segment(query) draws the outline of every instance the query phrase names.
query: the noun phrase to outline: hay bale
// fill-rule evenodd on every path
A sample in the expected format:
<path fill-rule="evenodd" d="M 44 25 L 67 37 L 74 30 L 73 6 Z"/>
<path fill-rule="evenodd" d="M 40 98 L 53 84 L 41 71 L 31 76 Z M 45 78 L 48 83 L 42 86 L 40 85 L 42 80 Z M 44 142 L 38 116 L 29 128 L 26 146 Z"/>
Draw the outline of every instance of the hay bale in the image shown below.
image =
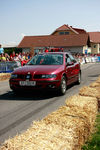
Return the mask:
<path fill-rule="evenodd" d="M 78 143 L 81 145 L 86 141 L 91 131 L 92 131 L 95 120 L 94 118 L 97 116 L 95 116 L 89 117 L 89 114 L 83 110 L 78 107 L 71 107 L 63 106 L 61 107 L 56 111 L 52 113 L 43 119 L 47 125 L 52 123 L 58 125 L 62 126 L 62 128 L 71 129 L 69 128 L 73 129 L 74 127 L 76 134 L 76 135 L 78 138 Z"/>
<path fill-rule="evenodd" d="M 96 81 L 98 83 L 100 83 L 100 76 L 99 76 Z"/>
<path fill-rule="evenodd" d="M 65 101 L 66 104 L 69 108 L 70 106 L 71 111 L 72 110 L 76 112 L 74 114 L 79 116 L 85 119 L 87 119 L 85 120 L 89 123 L 87 124 L 90 124 L 90 131 L 92 131 L 96 117 L 98 108 L 97 103 L 97 99 L 93 97 L 89 97 L 77 95 L 75 95 L 71 97 Z"/>
<path fill-rule="evenodd" d="M 94 88 L 100 93 L 100 82 L 95 82 L 91 84 L 90 83 L 89 87 Z M 100 111 L 100 98 L 97 98 L 98 102 L 98 111 Z"/>
<path fill-rule="evenodd" d="M 73 125 L 73 128 L 69 127 L 70 128 L 62 128 L 61 126 L 51 123 L 53 124 L 48 124 L 48 127 L 43 120 L 39 122 L 35 122 L 33 126 L 30 128 L 24 133 L 18 136 L 13 137 L 15 138 L 10 139 L 4 143 L 0 150 L 33 150 L 33 149 L 36 150 L 66 150 L 80 150 L 81 148 L 79 141 L 78 142 L 79 135 L 76 135 L 76 130 Z"/>
<path fill-rule="evenodd" d="M 10 78 L 11 74 L 9 73 L 0 73 L 0 81 L 6 80 Z"/>
<path fill-rule="evenodd" d="M 78 95 L 75 95 L 69 98 L 65 101 L 66 105 L 70 107 L 78 107 L 80 112 L 80 109 L 82 109 L 87 113 L 92 112 L 90 113 L 95 113 L 96 112 L 97 114 L 97 99 L 95 97 L 91 97 Z"/>
<path fill-rule="evenodd" d="M 90 84 L 89 87 L 95 88 L 99 87 L 100 89 L 100 83 L 98 82 L 94 82 Z"/>
<path fill-rule="evenodd" d="M 53 123 L 57 124 L 61 124 L 63 128 L 64 127 L 68 126 L 69 122 L 66 120 L 72 119 L 72 121 L 77 120 L 75 119 L 85 120 L 87 122 L 85 119 L 86 119 L 87 113 L 84 111 L 80 109 L 75 107 L 71 108 L 66 106 L 63 106 L 61 107 L 56 111 L 48 115 L 48 116 L 43 119 L 47 124 Z M 73 127 L 73 122 L 72 125 Z M 71 124 L 70 125 L 71 127 Z"/>
<path fill-rule="evenodd" d="M 100 99 L 100 93 L 98 89 L 96 88 L 95 88 L 84 86 L 84 87 L 80 89 L 79 94 L 79 95 L 84 96 L 95 97 Z"/>

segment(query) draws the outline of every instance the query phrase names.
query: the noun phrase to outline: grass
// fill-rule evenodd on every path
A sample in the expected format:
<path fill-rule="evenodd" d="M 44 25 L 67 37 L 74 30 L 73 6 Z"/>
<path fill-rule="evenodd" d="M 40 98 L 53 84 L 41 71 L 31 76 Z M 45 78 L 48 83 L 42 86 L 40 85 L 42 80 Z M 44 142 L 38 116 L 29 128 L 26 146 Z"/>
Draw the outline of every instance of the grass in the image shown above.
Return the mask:
<path fill-rule="evenodd" d="M 96 121 L 95 130 L 96 131 L 92 134 L 90 140 L 89 138 L 89 142 L 88 140 L 82 148 L 82 150 L 100 150 L 100 113 L 98 113 Z"/>

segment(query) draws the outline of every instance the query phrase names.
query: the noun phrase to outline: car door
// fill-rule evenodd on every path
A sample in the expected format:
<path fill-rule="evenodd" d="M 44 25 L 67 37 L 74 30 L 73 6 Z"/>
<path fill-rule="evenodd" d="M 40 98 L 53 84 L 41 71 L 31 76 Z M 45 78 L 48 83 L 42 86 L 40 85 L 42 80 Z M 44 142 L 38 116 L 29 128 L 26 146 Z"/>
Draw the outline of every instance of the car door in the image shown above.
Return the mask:
<path fill-rule="evenodd" d="M 74 64 L 73 73 L 73 77 L 74 81 L 76 81 L 79 73 L 80 71 L 80 65 L 70 53 L 69 56 L 71 60 Z"/>
<path fill-rule="evenodd" d="M 67 80 L 68 84 L 72 84 L 70 83 L 74 82 L 74 72 L 75 66 L 73 61 L 70 57 L 70 56 L 66 54 L 66 59 L 65 57 L 66 61 L 66 74 L 68 81 Z"/>

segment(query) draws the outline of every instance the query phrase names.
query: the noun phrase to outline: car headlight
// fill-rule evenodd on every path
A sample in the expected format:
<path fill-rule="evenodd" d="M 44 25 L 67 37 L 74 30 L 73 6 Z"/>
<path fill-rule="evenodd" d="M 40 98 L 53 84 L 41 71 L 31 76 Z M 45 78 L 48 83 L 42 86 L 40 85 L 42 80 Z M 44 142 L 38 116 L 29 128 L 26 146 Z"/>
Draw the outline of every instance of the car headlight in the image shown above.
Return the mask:
<path fill-rule="evenodd" d="M 19 76 L 17 74 L 11 74 L 11 79 L 15 79 Z"/>
<path fill-rule="evenodd" d="M 56 78 L 56 74 L 45 74 L 41 76 L 43 77 L 41 78 Z"/>

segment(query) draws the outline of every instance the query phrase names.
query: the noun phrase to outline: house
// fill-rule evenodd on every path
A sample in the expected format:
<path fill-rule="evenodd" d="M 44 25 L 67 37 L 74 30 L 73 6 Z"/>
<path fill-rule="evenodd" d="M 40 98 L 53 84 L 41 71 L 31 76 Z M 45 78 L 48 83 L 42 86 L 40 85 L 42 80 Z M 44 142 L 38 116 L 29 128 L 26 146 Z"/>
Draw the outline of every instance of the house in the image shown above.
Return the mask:
<path fill-rule="evenodd" d="M 89 34 L 83 29 L 74 28 L 71 26 L 65 25 L 64 23 L 64 25 L 56 29 L 51 35 L 39 36 L 25 36 L 20 43 L 19 42 L 18 48 L 22 48 L 24 52 L 30 52 L 34 54 L 35 52 L 39 52 L 39 51 L 43 52 L 46 48 L 63 48 L 65 52 L 66 51 L 69 51 L 73 53 L 81 53 L 81 54 L 86 52 L 90 46 L 90 41 Z"/>
<path fill-rule="evenodd" d="M 89 32 L 90 39 L 91 51 L 92 54 L 96 54 L 100 53 L 100 32 Z"/>

